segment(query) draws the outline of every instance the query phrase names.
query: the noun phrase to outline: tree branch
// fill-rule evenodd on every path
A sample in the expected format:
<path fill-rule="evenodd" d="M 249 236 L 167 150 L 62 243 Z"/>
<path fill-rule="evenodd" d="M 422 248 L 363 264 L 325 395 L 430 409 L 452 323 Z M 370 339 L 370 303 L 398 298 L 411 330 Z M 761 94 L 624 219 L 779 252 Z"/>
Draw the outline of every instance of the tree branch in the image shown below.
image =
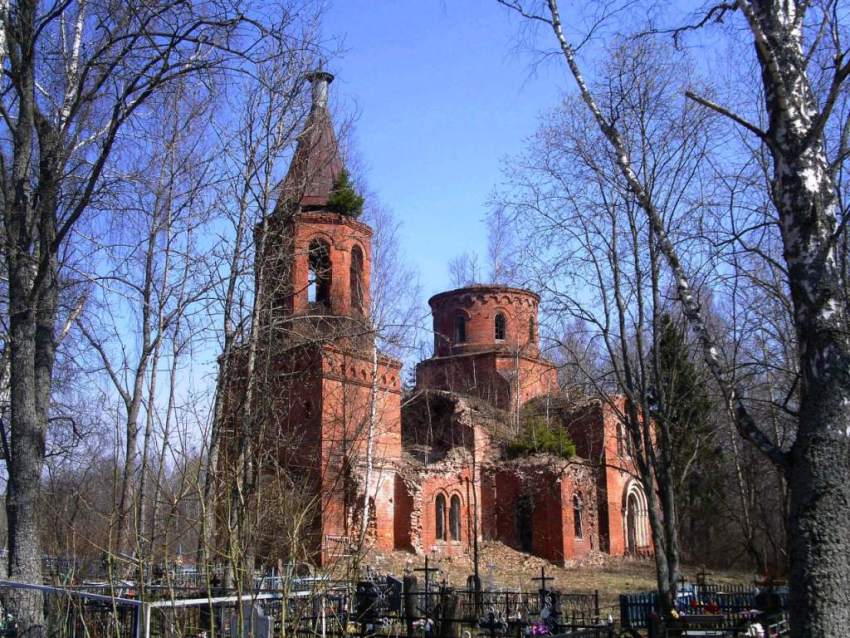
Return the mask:
<path fill-rule="evenodd" d="M 726 117 L 758 136 L 762 141 L 768 144 L 770 143 L 768 136 L 764 131 L 727 108 L 717 104 L 690 91 L 686 91 L 685 96 L 689 99 Z"/>

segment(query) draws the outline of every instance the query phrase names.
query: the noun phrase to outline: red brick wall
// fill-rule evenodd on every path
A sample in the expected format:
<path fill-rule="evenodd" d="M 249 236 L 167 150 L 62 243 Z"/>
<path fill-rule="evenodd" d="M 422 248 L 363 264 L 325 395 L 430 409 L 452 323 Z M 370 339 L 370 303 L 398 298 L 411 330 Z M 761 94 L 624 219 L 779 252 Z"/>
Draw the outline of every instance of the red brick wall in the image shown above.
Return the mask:
<path fill-rule="evenodd" d="M 352 249 L 358 245 L 363 255 L 362 283 L 363 307 L 368 310 L 370 298 L 371 250 L 372 231 L 368 226 L 346 216 L 327 212 L 302 212 L 292 217 L 272 216 L 268 221 L 268 238 L 264 248 L 266 277 L 264 283 L 266 288 L 279 302 L 280 307 L 288 314 L 299 314 L 310 310 L 308 298 L 309 246 L 314 239 L 324 241 L 329 247 L 329 258 L 331 266 L 330 313 L 336 315 L 357 315 L 351 304 L 350 270 Z M 256 236 L 258 242 L 262 236 L 262 227 L 258 226 Z"/>
<path fill-rule="evenodd" d="M 395 549 L 400 550 L 413 550 L 413 540 L 411 526 L 411 518 L 413 511 L 413 498 L 407 486 L 402 478 L 397 476 L 395 482 L 394 519 Z"/>
<path fill-rule="evenodd" d="M 521 480 L 515 473 L 507 469 L 503 470 L 498 469 L 493 472 L 493 483 L 495 487 L 493 498 L 496 539 L 513 548 L 520 549 L 520 543 L 517 530 L 516 511 L 516 504 L 522 489 Z"/>
<path fill-rule="evenodd" d="M 511 379 L 518 367 L 519 373 L 519 380 L 509 385 L 511 394 L 509 400 L 509 409 L 517 404 L 521 406 L 532 399 L 546 394 L 558 392 L 557 370 L 553 364 L 543 358 L 535 358 L 517 357 L 509 355 L 497 355 L 496 360 L 496 367 L 498 371 L 506 373 Z M 518 392 L 518 396 L 514 394 Z"/>
<path fill-rule="evenodd" d="M 260 428 L 253 449 L 257 459 L 273 471 L 273 465 L 311 480 L 319 509 L 315 543 L 321 543 L 328 536 L 358 535 L 364 490 L 374 502 L 374 523 L 371 527 L 369 542 L 389 552 L 395 547 L 395 472 L 391 464 L 401 456 L 400 399 L 400 362 L 383 357 L 379 358 L 376 427 L 373 437 L 373 468 L 370 484 L 366 487 L 364 458 L 370 418 L 372 366 L 370 353 L 354 353 L 327 346 L 310 345 L 289 350 L 285 356 L 267 358 L 273 363 L 259 376 L 256 397 Z M 239 375 L 234 375 L 234 391 L 229 393 L 228 410 L 237 410 L 240 398 L 244 396 Z M 222 455 L 226 465 L 232 443 L 226 441 Z M 329 559 L 329 549 L 323 546 L 320 557 L 323 562 Z"/>
<path fill-rule="evenodd" d="M 369 540 L 379 549 L 391 552 L 395 547 L 395 514 L 394 510 L 395 472 L 390 463 L 401 456 L 400 399 L 400 363 L 384 358 L 379 363 L 376 419 L 377 427 L 373 434 L 373 467 L 369 485 L 365 484 L 366 470 L 365 459 L 370 421 L 372 362 L 366 353 L 351 353 L 324 346 L 322 400 L 322 435 L 323 501 L 322 536 L 356 536 L 359 532 L 359 521 L 363 513 L 363 494 L 374 500 L 374 528 Z M 351 476 L 346 477 L 341 474 L 347 458 Z M 346 480 L 355 481 L 353 486 L 346 485 Z"/>
<path fill-rule="evenodd" d="M 490 352 L 444 358 L 433 358 L 420 362 L 416 367 L 417 389 L 439 389 L 477 396 L 501 408 L 510 404 L 511 390 L 509 382 L 497 373 L 495 353 Z"/>
<path fill-rule="evenodd" d="M 559 564 L 587 554 L 598 547 L 598 516 L 595 504 L 595 472 L 593 466 L 580 462 L 563 462 L 543 457 L 533 457 L 487 470 L 482 479 L 482 493 L 488 534 L 516 549 L 523 549 L 519 538 L 517 504 L 520 498 L 529 497 L 534 506 L 531 515 L 532 553 Z M 572 499 L 574 494 L 580 494 L 583 501 L 583 534 L 581 539 L 575 539 Z"/>
<path fill-rule="evenodd" d="M 561 491 L 558 484 L 559 480 L 556 474 L 542 473 L 535 476 L 533 481 L 526 483 L 524 490 L 533 494 L 534 501 L 533 522 L 533 553 L 555 563 L 562 563 L 565 557 L 564 516 L 561 500 Z"/>
<path fill-rule="evenodd" d="M 471 545 L 471 530 L 474 526 L 469 501 L 473 500 L 473 484 L 469 479 L 471 475 L 469 468 L 463 467 L 456 472 L 441 474 L 430 474 L 422 479 L 419 496 L 420 504 L 420 537 L 421 551 L 426 552 L 436 551 L 439 555 L 452 556 L 461 555 L 468 552 Z M 449 524 L 449 514 L 452 496 L 460 498 L 460 538 L 456 541 L 451 539 Z M 438 493 L 445 497 L 445 540 L 437 540 L 436 535 L 436 500 Z"/>
<path fill-rule="evenodd" d="M 502 286 L 473 286 L 437 294 L 428 301 L 432 309 L 435 339 L 434 356 L 442 356 L 491 348 L 497 346 L 512 350 L 519 349 L 529 355 L 536 355 L 538 347 L 537 316 L 539 297 L 530 291 Z M 454 325 L 455 319 L 459 314 L 466 317 L 466 342 L 455 343 Z M 497 341 L 495 337 L 495 318 L 498 313 L 504 314 L 506 321 L 506 338 Z M 534 324 L 533 336 L 529 331 L 529 324 L 532 320 Z"/>
<path fill-rule="evenodd" d="M 486 470 L 480 472 L 480 503 L 479 526 L 481 537 L 486 540 L 496 540 L 500 538 L 499 533 L 498 501 L 497 497 L 496 480 L 496 473 L 490 470 Z"/>
<path fill-rule="evenodd" d="M 560 491 L 564 546 L 564 556 L 567 560 L 580 558 L 599 548 L 599 514 L 596 495 L 596 476 L 598 469 L 586 463 L 573 462 L 564 467 L 561 476 Z M 573 496 L 580 496 L 582 532 L 581 537 L 576 536 Z"/>
<path fill-rule="evenodd" d="M 623 430 L 618 438 L 622 414 L 625 406 L 623 397 L 616 399 L 616 404 L 596 404 L 572 415 L 569 419 L 568 429 L 577 446 L 577 453 L 599 465 L 597 487 L 600 524 L 601 548 L 613 555 L 623 555 L 626 550 L 626 531 L 624 527 L 625 505 L 625 495 L 627 487 L 638 475 L 634 460 L 629 455 L 629 448 L 625 439 L 626 435 Z M 651 551 L 647 546 L 639 550 L 645 554 Z"/>
<path fill-rule="evenodd" d="M 620 415 L 625 407 L 625 400 L 621 397 L 615 406 L 606 405 L 603 409 L 604 419 L 606 469 L 605 473 L 608 513 L 608 524 L 610 541 L 609 550 L 612 555 L 622 555 L 626 553 L 626 530 L 624 524 L 626 508 L 626 491 L 629 485 L 637 480 L 638 474 L 634 459 L 629 455 L 629 447 L 624 443 L 618 447 L 617 432 L 621 422 Z M 646 532 L 647 542 L 639 544 L 638 552 L 642 554 L 651 554 L 651 535 L 647 519 L 644 515 L 641 523 Z"/>

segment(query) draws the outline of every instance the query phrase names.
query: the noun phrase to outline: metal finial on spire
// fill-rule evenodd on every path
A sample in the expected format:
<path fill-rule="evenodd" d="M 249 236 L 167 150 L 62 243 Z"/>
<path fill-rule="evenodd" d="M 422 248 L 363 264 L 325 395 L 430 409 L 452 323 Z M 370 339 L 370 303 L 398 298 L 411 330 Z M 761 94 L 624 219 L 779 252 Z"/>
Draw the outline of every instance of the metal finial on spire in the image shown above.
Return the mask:
<path fill-rule="evenodd" d="M 306 79 L 312 84 L 312 108 L 326 108 L 328 101 L 328 89 L 329 85 L 334 79 L 334 75 L 326 71 L 322 70 L 320 65 L 320 68 L 307 74 Z"/>

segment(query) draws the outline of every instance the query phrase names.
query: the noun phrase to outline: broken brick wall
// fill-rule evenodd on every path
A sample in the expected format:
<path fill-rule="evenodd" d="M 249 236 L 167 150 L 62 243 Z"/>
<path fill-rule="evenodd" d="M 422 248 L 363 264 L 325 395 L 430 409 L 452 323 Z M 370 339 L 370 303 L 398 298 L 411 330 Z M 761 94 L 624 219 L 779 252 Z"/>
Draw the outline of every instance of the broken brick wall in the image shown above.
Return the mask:
<path fill-rule="evenodd" d="M 397 547 L 401 548 L 400 543 L 406 544 L 418 554 L 436 552 L 441 555 L 452 556 L 468 553 L 471 546 L 471 535 L 476 526 L 475 520 L 476 502 L 480 502 L 480 492 L 473 479 L 471 459 L 469 455 L 458 450 L 441 461 L 414 468 L 401 473 L 405 488 L 397 487 L 396 494 L 402 494 L 402 500 L 397 500 L 396 509 L 397 515 L 401 516 L 408 509 L 408 524 L 398 523 L 395 528 L 402 531 L 403 537 L 397 540 Z M 453 500 L 458 503 L 457 515 L 458 529 L 452 530 L 451 510 Z M 438 526 L 437 514 L 441 514 L 442 525 Z M 442 508 L 437 507 L 438 497 L 442 498 Z M 442 531 L 442 537 L 438 537 L 438 531 Z M 455 538 L 451 531 L 458 532 Z M 399 503 L 403 503 L 405 507 L 399 507 Z"/>
<path fill-rule="evenodd" d="M 527 551 L 559 564 L 585 555 L 593 549 L 598 549 L 598 512 L 595 502 L 595 474 L 591 466 L 580 460 L 567 461 L 538 456 L 492 465 L 485 470 L 483 502 L 493 510 L 492 516 L 485 515 L 485 529 L 493 538 L 522 551 Z M 573 495 L 579 495 L 581 500 L 581 538 L 577 539 L 573 511 Z"/>

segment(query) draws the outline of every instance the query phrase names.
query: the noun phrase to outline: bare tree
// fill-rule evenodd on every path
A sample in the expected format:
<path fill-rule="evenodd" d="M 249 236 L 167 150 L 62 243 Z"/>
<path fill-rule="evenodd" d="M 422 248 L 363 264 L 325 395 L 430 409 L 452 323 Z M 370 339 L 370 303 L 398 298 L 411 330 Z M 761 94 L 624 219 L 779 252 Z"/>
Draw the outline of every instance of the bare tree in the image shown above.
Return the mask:
<path fill-rule="evenodd" d="M 9 334 L 11 370 L 11 400 L 9 478 L 7 509 L 9 524 L 9 572 L 12 577 L 36 583 L 41 579 L 39 538 L 35 507 L 43 464 L 55 351 L 59 281 L 59 256 L 102 185 L 113 153 L 128 122 L 143 115 L 148 99 L 177 78 L 209 74 L 250 55 L 263 55 L 262 41 L 284 37 L 284 33 L 263 27 L 250 16 L 251 8 L 242 2 L 166 3 L 128 2 L 119 4 L 89 0 L 51 5 L 32 0 L 10 3 L 3 21 L 4 96 L 2 102 L 2 119 L 8 144 L 3 148 L 3 188 L 5 255 L 8 271 Z M 40 635 L 44 628 L 39 594 L 18 592 L 11 595 L 11 606 L 23 633 Z"/>
<path fill-rule="evenodd" d="M 850 70 L 843 44 L 842 12 L 831 2 L 748 0 L 713 5 L 697 22 L 683 30 L 700 28 L 732 12 L 740 16 L 756 53 L 766 128 L 694 91 L 687 94 L 696 103 L 731 120 L 760 145 L 772 168 L 766 187 L 772 206 L 772 219 L 782 238 L 786 283 L 793 308 L 799 356 L 800 388 L 794 441 L 785 448 L 777 444 L 757 420 L 728 373 L 693 290 L 690 276 L 663 223 L 663 205 L 640 176 L 622 132 L 622 122 L 603 111 L 578 62 L 577 47 L 567 34 L 558 1 L 497 0 L 527 18 L 550 28 L 584 103 L 617 158 L 618 169 L 646 215 L 676 283 L 678 296 L 684 313 L 701 342 L 706 364 L 719 386 L 739 432 L 786 473 L 790 491 L 789 534 L 792 604 L 792 636 L 836 636 L 850 621 L 850 562 L 844 549 L 850 542 L 850 485 L 843 479 L 850 469 L 850 410 L 850 357 L 845 327 L 847 308 L 836 249 L 844 224 L 837 194 L 836 174 L 845 163 L 849 128 L 842 108 L 845 82 Z M 605 5 L 603 20 L 627 5 Z M 826 143 L 829 131 L 836 132 L 833 144 Z"/>
<path fill-rule="evenodd" d="M 448 266 L 451 284 L 456 287 L 462 287 L 472 285 L 483 282 L 483 275 L 479 261 L 478 253 L 466 251 L 450 260 Z"/>
<path fill-rule="evenodd" d="M 201 118 L 208 115 L 205 102 L 190 104 L 184 85 L 164 96 L 165 118 L 146 136 L 150 141 L 138 163 L 124 155 L 129 170 L 122 181 L 129 186 L 104 194 L 102 204 L 121 214 L 125 221 L 114 233 L 108 245 L 91 250 L 97 263 L 92 278 L 98 285 L 88 303 L 97 309 L 78 319 L 79 330 L 121 399 L 126 417 L 123 429 L 124 454 L 115 524 L 114 551 L 119 555 L 135 554 L 140 561 L 142 524 L 155 416 L 158 410 L 157 385 L 163 341 L 174 335 L 174 328 L 205 293 L 206 281 L 199 279 L 203 254 L 193 239 L 206 216 L 204 190 L 209 188 L 210 158 L 201 145 Z M 136 533 L 129 533 L 132 522 Z"/>
<path fill-rule="evenodd" d="M 370 320 L 378 339 L 378 346 L 383 353 L 400 359 L 409 354 L 419 329 L 428 313 L 421 306 L 421 286 L 416 270 L 404 258 L 400 243 L 401 222 L 378 199 L 377 195 L 364 190 L 366 194 L 366 204 L 361 220 L 372 228 L 371 294 Z"/>
<path fill-rule="evenodd" d="M 484 261 L 476 251 L 465 251 L 449 261 L 448 267 L 451 285 L 458 287 L 487 283 L 509 285 L 520 283 L 519 267 L 516 260 L 519 250 L 514 241 L 514 231 L 508 215 L 500 202 L 495 202 L 493 211 L 487 217 L 486 222 L 488 242 L 486 255 Z"/>
<path fill-rule="evenodd" d="M 681 570 L 676 496 L 679 478 L 674 475 L 674 423 L 665 417 L 675 397 L 664 396 L 656 353 L 667 303 L 664 293 L 669 284 L 662 272 L 658 240 L 628 186 L 616 170 L 616 158 L 575 100 L 566 100 L 565 105 L 549 115 L 535 137 L 533 147 L 509 175 L 513 187 L 503 195 L 501 204 L 513 217 L 513 224 L 522 238 L 524 274 L 544 295 L 547 314 L 560 320 L 559 337 L 568 329 L 585 326 L 592 330 L 604 355 L 604 365 L 586 367 L 579 372 L 595 393 L 601 395 L 617 415 L 630 442 L 628 449 L 646 494 L 655 550 L 658 588 L 667 606 L 671 606 Z M 710 133 L 701 110 L 675 97 L 682 86 L 683 66 L 649 43 L 623 44 L 610 50 L 610 58 L 600 73 L 598 103 L 605 113 L 621 117 L 625 142 L 636 159 L 639 174 L 657 200 L 666 202 L 664 227 L 676 226 L 699 204 L 699 167 L 709 145 Z M 561 348 L 576 345 L 569 333 Z"/>

